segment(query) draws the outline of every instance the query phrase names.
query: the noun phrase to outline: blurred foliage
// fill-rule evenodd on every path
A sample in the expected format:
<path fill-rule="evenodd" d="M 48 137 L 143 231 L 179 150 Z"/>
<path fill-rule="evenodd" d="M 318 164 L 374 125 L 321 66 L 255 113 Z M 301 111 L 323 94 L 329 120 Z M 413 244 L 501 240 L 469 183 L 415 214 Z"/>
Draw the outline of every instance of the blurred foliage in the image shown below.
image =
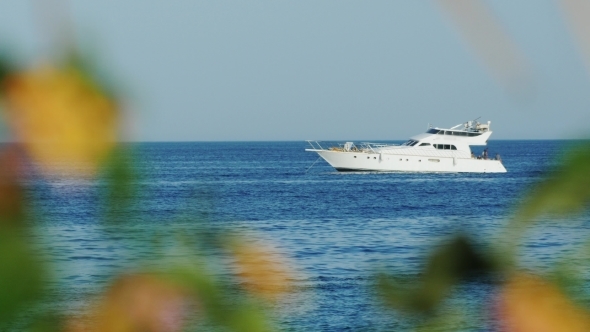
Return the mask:
<path fill-rule="evenodd" d="M 107 233 L 115 235 L 127 232 L 138 191 L 132 150 L 121 142 L 123 110 L 120 89 L 97 68 L 91 56 L 72 49 L 65 57 L 39 66 L 17 68 L 5 53 L 0 53 L 0 98 L 4 119 L 14 142 L 0 147 L 0 330 L 23 330 L 18 321 L 26 313 L 28 330 L 36 332 L 63 331 L 104 331 L 109 332 L 207 330 L 230 331 L 271 331 L 276 329 L 269 317 L 268 306 L 293 291 L 291 281 L 293 274 L 283 258 L 276 255 L 271 248 L 258 245 L 237 235 L 215 229 L 202 220 L 197 234 L 182 234 L 185 241 L 181 247 L 190 253 L 190 261 L 178 262 L 161 259 L 158 271 L 145 268 L 112 276 L 110 284 L 95 298 L 87 312 L 75 315 L 52 308 L 37 309 L 49 296 L 52 267 L 31 243 L 30 234 L 37 221 L 32 204 L 28 201 L 24 181 L 33 175 L 48 178 L 82 178 L 101 182 L 102 225 Z M 515 262 L 516 250 L 529 227 L 546 216 L 567 217 L 587 211 L 590 200 L 590 143 L 585 141 L 570 150 L 556 168 L 530 190 L 506 227 L 506 247 L 478 244 L 477 237 L 469 234 L 457 234 L 435 248 L 425 262 L 423 271 L 417 276 L 399 276 L 383 271 L 376 276 L 377 293 L 385 307 L 420 317 L 417 329 L 426 331 L 454 329 L 469 319 L 467 310 L 442 308 L 460 285 L 474 281 L 488 284 L 497 290 L 496 302 L 486 304 L 495 329 L 506 331 L 590 331 L 590 314 L 571 288 L 584 284 L 583 275 L 568 263 L 557 264 L 553 274 L 544 276 L 519 269 Z M 485 6 L 476 1 L 454 1 L 440 0 L 440 4 L 452 15 L 471 46 L 501 83 L 515 90 L 528 78 L 528 63 Z M 590 258 L 590 243 L 582 251 L 586 268 Z M 219 278 L 219 271 L 231 278 Z"/>
<path fill-rule="evenodd" d="M 518 273 L 508 278 L 502 288 L 498 304 L 499 310 L 498 317 L 502 323 L 505 330 L 512 331 L 588 331 L 590 327 L 590 316 L 587 310 L 576 305 L 568 298 L 563 293 L 557 286 L 546 281 L 537 276 L 522 273 Z"/>
<path fill-rule="evenodd" d="M 44 66 L 27 71 L 10 74 L 4 80 L 3 85 L 6 105 L 5 110 L 6 120 L 13 131 L 16 139 L 23 144 L 28 154 L 45 173 L 52 175 L 65 168 L 68 175 L 92 176 L 103 161 L 113 149 L 118 139 L 119 112 L 116 102 L 106 97 L 98 87 L 79 68 L 68 65 L 61 68 Z"/>
<path fill-rule="evenodd" d="M 472 235 L 459 234 L 433 251 L 428 259 L 423 271 L 418 278 L 401 278 L 381 273 L 378 277 L 377 288 L 384 304 L 389 307 L 406 313 L 423 315 L 419 329 L 448 331 L 456 329 L 460 324 L 451 316 L 438 314 L 445 301 L 461 282 L 471 279 L 494 284 L 499 290 L 498 303 L 488 303 L 484 310 L 497 313 L 492 316 L 497 328 L 503 331 L 590 331 L 590 312 L 583 303 L 577 296 L 587 280 L 582 273 L 590 262 L 590 243 L 557 264 L 552 272 L 544 276 L 523 271 L 516 266 L 517 247 L 523 242 L 526 233 L 533 225 L 533 221 L 548 220 L 542 216 L 552 216 L 563 218 L 564 224 L 568 217 L 587 212 L 590 200 L 590 142 L 581 141 L 565 153 L 555 168 L 547 173 L 542 180 L 531 187 L 506 227 L 503 237 L 503 246 L 491 246 L 484 250 L 473 242 L 476 237 Z M 583 266 L 572 266 L 569 261 L 582 262 Z"/>
<path fill-rule="evenodd" d="M 471 239 L 465 235 L 459 234 L 434 252 L 428 259 L 422 275 L 414 282 L 418 285 L 412 288 L 411 280 L 397 280 L 382 273 L 378 279 L 379 294 L 383 296 L 388 305 L 411 313 L 426 314 L 431 313 L 434 309 L 450 292 L 452 287 L 459 281 L 477 278 L 486 273 L 492 273 L 496 268 L 493 262 L 479 252 L 477 248 L 471 243 Z"/>
<path fill-rule="evenodd" d="M 427 331 L 469 330 L 474 329 L 509 331 L 589 331 L 590 325 L 589 300 L 582 291 L 588 281 L 587 268 L 590 263 L 590 241 L 556 263 L 552 270 L 544 273 L 527 271 L 518 266 L 518 255 L 528 231 L 543 221 L 567 223 L 575 217 L 587 213 L 590 205 L 590 141 L 582 140 L 560 157 L 556 167 L 530 188 L 495 243 L 488 245 L 476 243 L 477 235 L 459 234 L 434 249 L 418 277 L 401 277 L 380 272 L 377 276 L 378 295 L 386 307 L 411 315 L 419 315 L 417 329 Z M 438 0 L 439 4 L 450 17 L 471 50 L 510 93 L 525 94 L 531 84 L 530 63 L 494 16 L 490 6 L 482 1 L 454 0 Z M 498 292 L 497 299 L 484 305 L 482 317 L 488 314 L 493 322 L 486 327 L 483 322 L 469 328 L 463 324 L 470 318 L 460 314 L 465 308 L 455 308 L 459 313 L 451 314 L 444 302 L 457 293 L 457 288 L 470 279 L 492 285 Z M 590 9 L 586 1 L 562 0 L 561 3 L 581 50 L 588 53 L 588 17 Z"/>
<path fill-rule="evenodd" d="M 1 168 L 0 177 L 0 267 L 0 316 L 0 329 L 4 322 L 11 319 L 33 301 L 41 299 L 43 292 L 46 273 L 42 264 L 37 259 L 36 254 L 27 240 L 27 227 L 29 223 L 25 198 L 24 189 L 19 179 L 19 174 L 24 170 L 19 151 L 12 145 L 7 145 L 0 153 L 0 164 Z"/>
<path fill-rule="evenodd" d="M 22 330 L 19 320 L 26 316 L 30 331 L 109 331 L 117 332 L 146 331 L 178 331 L 204 328 L 223 331 L 270 331 L 275 329 L 265 310 L 264 302 L 272 302 L 289 292 L 290 272 L 282 258 L 273 254 L 271 249 L 252 245 L 240 236 L 209 227 L 206 221 L 202 221 L 196 234 L 182 234 L 185 242 L 176 244 L 194 258 L 180 264 L 158 256 L 158 270 L 141 269 L 115 276 L 103 293 L 95 298 L 87 313 L 73 316 L 66 312 L 50 312 L 35 305 L 47 302 L 52 265 L 45 263 L 27 236 L 36 224 L 32 206 L 27 201 L 27 189 L 21 183 L 35 176 L 49 178 L 81 178 L 100 183 L 99 197 L 105 234 L 115 237 L 135 231 L 130 222 L 138 198 L 137 175 L 134 169 L 134 154 L 129 145 L 120 143 L 122 110 L 114 89 L 99 83 L 91 63 L 77 53 L 63 61 L 23 70 L 18 69 L 0 57 L 0 86 L 3 116 L 15 142 L 0 147 L 0 277 L 0 330 Z M 129 235 L 125 241 L 143 241 Z M 233 276 L 223 280 L 216 276 L 220 275 Z"/>
<path fill-rule="evenodd" d="M 11 73 L 15 71 L 14 69 L 14 65 L 10 57 L 4 50 L 0 50 L 0 82 L 1 82 Z"/>
<path fill-rule="evenodd" d="M 563 161 L 558 165 L 556 169 L 547 174 L 546 179 L 535 185 L 530 191 L 515 216 L 515 221 L 531 221 L 535 218 L 544 214 L 551 214 L 559 216 L 570 216 L 587 209 L 590 202 L 590 142 L 585 141 L 573 148 L 563 157 Z"/>
<path fill-rule="evenodd" d="M 134 152 L 127 146 L 119 144 L 111 153 L 106 160 L 102 171 L 100 177 L 104 183 L 103 189 L 100 193 L 99 197 L 103 200 L 102 205 L 104 210 L 105 222 L 110 223 L 123 223 L 132 212 L 133 204 L 137 196 L 137 188 L 133 184 L 137 179 L 138 176 L 134 170 L 133 158 Z"/>
<path fill-rule="evenodd" d="M 137 174 L 134 170 L 134 153 L 128 145 L 119 143 L 122 109 L 112 90 L 94 81 L 95 75 L 86 72 L 84 61 L 78 56 L 58 66 L 49 65 L 22 70 L 0 60 L 3 113 L 16 142 L 2 146 L 0 153 L 0 274 L 0 328 L 13 326 L 23 312 L 47 300 L 52 265 L 44 263 L 27 237 L 35 223 L 33 209 L 27 198 L 23 180 L 33 174 L 46 178 L 65 177 L 83 178 L 99 182 L 104 230 L 115 237 L 130 232 L 130 220 L 139 194 Z M 499 294 L 495 309 L 489 309 L 497 325 L 507 331 L 581 331 L 590 329 L 588 310 L 572 294 L 571 285 L 580 285 L 583 276 L 565 263 L 557 267 L 552 275 L 541 276 L 519 270 L 515 263 L 516 249 L 528 227 L 545 215 L 566 217 L 586 211 L 590 197 L 590 143 L 582 142 L 565 154 L 561 163 L 540 182 L 532 187 L 506 227 L 507 247 L 484 246 L 471 234 L 456 234 L 436 247 L 426 259 L 422 273 L 415 277 L 390 275 L 384 270 L 376 276 L 376 290 L 385 306 L 404 313 L 421 317 L 416 329 L 426 331 L 464 328 L 470 318 L 466 312 L 459 309 L 442 309 L 461 283 L 478 282 L 497 288 Z M 268 315 L 268 306 L 293 291 L 291 281 L 293 274 L 283 258 L 276 255 L 271 248 L 255 244 L 239 235 L 211 227 L 204 216 L 197 233 L 182 234 L 180 247 L 189 252 L 190 261 L 175 262 L 160 258 L 158 270 L 142 269 L 113 276 L 111 284 L 94 301 L 88 312 L 75 316 L 44 310 L 30 315 L 29 331 L 175 331 L 204 329 L 226 331 L 272 331 L 276 329 Z M 219 279 L 219 271 L 232 278 Z"/>

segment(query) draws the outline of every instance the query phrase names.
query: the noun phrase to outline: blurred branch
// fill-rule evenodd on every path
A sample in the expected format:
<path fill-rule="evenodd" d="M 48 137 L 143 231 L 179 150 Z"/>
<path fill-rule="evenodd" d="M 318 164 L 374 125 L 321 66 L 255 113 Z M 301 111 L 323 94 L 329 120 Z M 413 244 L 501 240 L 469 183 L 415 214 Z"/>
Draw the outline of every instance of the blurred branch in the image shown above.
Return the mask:
<path fill-rule="evenodd" d="M 423 273 L 413 286 L 411 280 L 404 280 L 400 278 L 392 278 L 382 274 L 378 278 L 379 292 L 386 305 L 412 313 L 430 314 L 449 293 L 454 285 L 463 279 L 479 277 L 498 270 L 494 260 L 490 257 L 490 253 L 480 252 L 469 237 L 460 234 L 454 237 L 447 243 L 435 250 L 428 259 Z M 408 290 L 408 286 L 413 287 Z"/>
<path fill-rule="evenodd" d="M 590 2 L 583 0 L 559 0 L 561 6 L 565 13 L 567 23 L 572 31 L 584 60 L 589 74 L 590 74 Z"/>
<path fill-rule="evenodd" d="M 490 9 L 479 0 L 439 0 L 440 5 L 448 14 L 469 47 L 491 73 L 509 92 L 514 93 L 518 96 L 522 96 L 530 92 L 532 87 L 531 71 L 527 60 L 516 44 L 504 30 L 501 25 L 493 15 Z"/>

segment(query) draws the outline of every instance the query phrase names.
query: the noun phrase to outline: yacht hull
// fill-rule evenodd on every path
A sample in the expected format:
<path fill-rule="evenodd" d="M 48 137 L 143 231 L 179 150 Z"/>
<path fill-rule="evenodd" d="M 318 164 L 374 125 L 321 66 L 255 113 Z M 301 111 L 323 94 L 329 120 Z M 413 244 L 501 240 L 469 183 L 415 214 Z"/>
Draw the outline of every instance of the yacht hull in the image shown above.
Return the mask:
<path fill-rule="evenodd" d="M 315 152 L 333 167 L 337 170 L 342 172 L 351 171 L 370 171 L 387 172 L 396 171 L 419 172 L 460 172 L 483 173 L 504 173 L 507 171 L 500 160 L 436 156 L 437 157 L 403 154 L 394 154 L 362 152 L 334 151 L 321 149 L 308 149 L 305 151 L 310 151 Z"/>

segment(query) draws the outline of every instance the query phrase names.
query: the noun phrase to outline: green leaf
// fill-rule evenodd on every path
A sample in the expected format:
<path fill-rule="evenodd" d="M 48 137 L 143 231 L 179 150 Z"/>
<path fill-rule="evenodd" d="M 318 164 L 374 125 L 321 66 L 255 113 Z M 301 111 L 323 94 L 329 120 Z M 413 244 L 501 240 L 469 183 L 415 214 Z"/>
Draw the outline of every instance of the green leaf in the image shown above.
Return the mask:
<path fill-rule="evenodd" d="M 49 313 L 38 318 L 34 321 L 30 325 L 27 329 L 28 332 L 57 332 L 64 331 L 64 325 L 63 318 L 58 315 L 59 314 L 53 313 Z"/>
<path fill-rule="evenodd" d="M 462 279 L 478 276 L 497 270 L 492 260 L 478 252 L 468 237 L 464 235 L 457 235 L 451 241 L 437 249 L 429 258 L 422 275 L 415 282 L 410 278 L 392 278 L 382 274 L 377 279 L 378 290 L 385 303 L 394 308 L 411 313 L 430 314 L 451 290 L 454 285 Z"/>
<path fill-rule="evenodd" d="M 46 275 L 41 263 L 36 259 L 36 255 L 26 243 L 27 239 L 22 233 L 14 231 L 9 231 L 3 230 L 0 235 L 0 325 L 8 323 L 21 311 L 26 309 L 33 302 L 40 299 L 43 293 L 45 280 Z"/>
<path fill-rule="evenodd" d="M 103 202 L 105 217 L 106 221 L 112 223 L 122 223 L 126 221 L 128 216 L 131 212 L 131 208 L 136 198 L 137 190 L 135 181 L 136 179 L 136 173 L 133 164 L 132 151 L 128 148 L 119 146 L 111 155 L 104 168 L 102 176 L 105 185 L 104 190 L 101 194 Z"/>
<path fill-rule="evenodd" d="M 2 83 L 5 79 L 7 77 L 16 70 L 15 69 L 14 63 L 11 59 L 11 58 L 6 51 L 4 51 L 0 50 L 0 87 L 4 87 Z M 0 91 L 0 96 L 2 93 L 2 91 Z"/>
<path fill-rule="evenodd" d="M 585 209 L 590 201 L 590 143 L 584 141 L 584 143 L 570 150 L 563 158 L 563 163 L 552 172 L 551 172 L 547 178 L 539 183 L 531 189 L 523 203 L 515 215 L 515 219 L 520 222 L 527 222 L 531 221 L 535 218 L 547 214 L 552 214 L 562 216 L 572 215 L 580 212 Z"/>

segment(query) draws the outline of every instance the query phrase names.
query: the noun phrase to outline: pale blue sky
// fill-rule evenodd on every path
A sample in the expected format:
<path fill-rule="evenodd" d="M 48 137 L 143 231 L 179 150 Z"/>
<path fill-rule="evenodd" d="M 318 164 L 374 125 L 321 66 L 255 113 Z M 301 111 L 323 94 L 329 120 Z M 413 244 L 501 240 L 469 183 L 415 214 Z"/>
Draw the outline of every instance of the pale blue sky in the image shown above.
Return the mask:
<path fill-rule="evenodd" d="M 534 79 L 526 96 L 514 97 L 493 77 L 458 32 L 456 25 L 436 1 L 332 1 L 310 0 L 286 1 L 106 0 L 100 1 L 70 0 L 77 39 L 98 49 L 100 58 L 130 93 L 133 112 L 133 139 L 153 141 L 252 140 L 370 140 L 403 139 L 423 131 L 429 123 L 439 126 L 450 126 L 478 117 L 492 121 L 493 139 L 570 138 L 590 134 L 590 79 L 556 1 L 487 1 L 495 16 L 528 60 Z M 0 39 L 4 44 L 19 48 L 23 56 L 33 61 L 44 51 L 43 34 L 32 6 L 43 1 L 3 0 L 0 6 Z"/>

